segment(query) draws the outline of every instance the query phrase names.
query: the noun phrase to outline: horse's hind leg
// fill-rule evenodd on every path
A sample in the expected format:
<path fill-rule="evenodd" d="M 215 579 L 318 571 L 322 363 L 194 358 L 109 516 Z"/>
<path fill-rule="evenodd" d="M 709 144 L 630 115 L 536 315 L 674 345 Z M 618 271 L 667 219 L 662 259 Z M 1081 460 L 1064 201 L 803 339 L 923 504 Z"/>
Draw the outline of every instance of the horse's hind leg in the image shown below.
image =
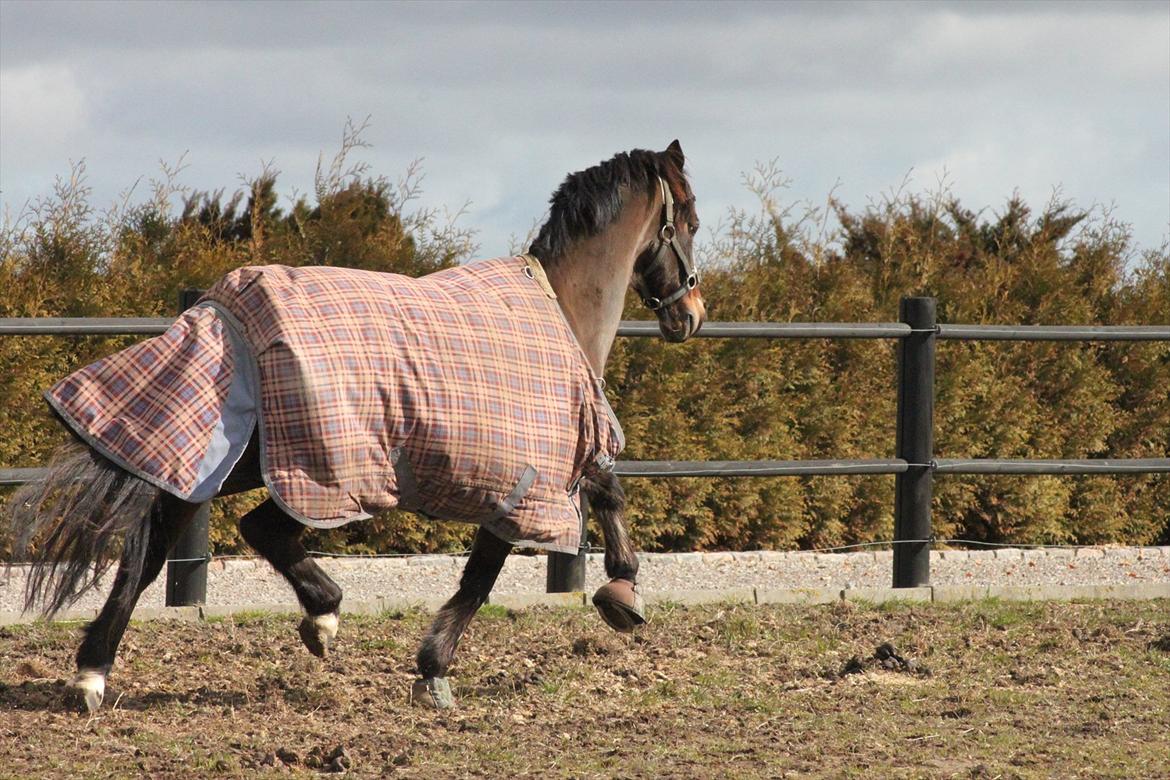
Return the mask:
<path fill-rule="evenodd" d="M 642 598 L 635 588 L 639 562 L 625 525 L 625 495 L 617 476 L 610 472 L 601 472 L 582 480 L 581 488 L 589 502 L 592 513 L 602 528 L 605 545 L 604 564 L 610 582 L 600 588 L 593 597 L 593 602 L 605 622 L 617 631 L 628 632 L 646 622 Z"/>
<path fill-rule="evenodd" d="M 119 645 L 139 597 L 158 576 L 173 544 L 191 520 L 200 505 L 187 503 L 164 493 L 147 527 L 142 569 L 136 588 L 129 588 L 132 570 L 138 564 L 130 544 L 125 547 L 110 594 L 97 618 L 86 627 L 84 639 L 76 654 L 77 674 L 72 684 L 83 693 L 88 709 L 92 712 L 99 708 L 104 696 L 105 680 L 111 668 Z"/>
<path fill-rule="evenodd" d="M 431 703 L 440 708 L 447 708 L 454 705 L 445 678 L 460 638 L 478 609 L 486 602 L 512 546 L 482 527 L 477 531 L 471 552 L 462 574 L 458 591 L 439 611 L 422 643 L 417 655 L 418 670 L 423 680 L 415 684 L 413 695 L 429 697 Z"/>
<path fill-rule="evenodd" d="M 299 627 L 300 637 L 310 652 L 319 657 L 326 655 L 338 629 L 338 612 L 342 596 L 341 589 L 307 553 L 300 540 L 306 527 L 283 512 L 270 498 L 239 520 L 240 531 L 245 541 L 260 553 L 291 585 L 306 614 Z"/>

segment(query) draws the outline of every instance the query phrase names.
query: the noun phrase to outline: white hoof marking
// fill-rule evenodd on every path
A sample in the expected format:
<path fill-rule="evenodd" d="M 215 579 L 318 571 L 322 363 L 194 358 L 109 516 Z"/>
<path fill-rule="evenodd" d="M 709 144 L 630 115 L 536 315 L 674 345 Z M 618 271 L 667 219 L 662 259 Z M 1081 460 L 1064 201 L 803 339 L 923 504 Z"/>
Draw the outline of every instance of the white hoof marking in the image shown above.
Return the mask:
<path fill-rule="evenodd" d="M 323 659 L 327 654 L 338 629 L 338 616 L 335 612 L 329 614 L 313 616 L 307 615 L 303 618 L 298 628 L 299 635 L 308 650 L 314 655 Z"/>
<path fill-rule="evenodd" d="M 84 695 L 86 707 L 90 713 L 96 713 L 103 701 L 105 689 L 105 676 L 100 670 L 86 669 L 80 669 L 70 684 Z"/>
<path fill-rule="evenodd" d="M 312 619 L 319 636 L 323 641 L 326 646 L 330 645 L 332 640 L 336 637 L 338 631 L 339 619 L 337 613 L 331 613 L 323 615 L 315 616 Z"/>

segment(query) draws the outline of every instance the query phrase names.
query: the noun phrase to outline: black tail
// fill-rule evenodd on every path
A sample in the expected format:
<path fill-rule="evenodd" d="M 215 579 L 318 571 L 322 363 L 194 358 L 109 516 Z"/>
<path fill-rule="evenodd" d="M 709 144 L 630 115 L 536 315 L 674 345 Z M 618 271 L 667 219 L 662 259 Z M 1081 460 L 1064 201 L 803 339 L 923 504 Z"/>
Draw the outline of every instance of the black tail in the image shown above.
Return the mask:
<path fill-rule="evenodd" d="M 144 566 L 151 522 L 157 512 L 160 490 L 109 461 L 82 443 L 76 441 L 56 452 L 46 477 L 26 484 L 11 497 L 6 511 L 16 536 L 16 559 L 32 562 L 26 585 L 24 610 L 33 609 L 38 603 L 47 617 L 71 604 L 98 582 L 118 554 L 117 540 L 121 537 L 121 556 L 129 581 L 120 596 L 127 598 L 135 596 Z"/>

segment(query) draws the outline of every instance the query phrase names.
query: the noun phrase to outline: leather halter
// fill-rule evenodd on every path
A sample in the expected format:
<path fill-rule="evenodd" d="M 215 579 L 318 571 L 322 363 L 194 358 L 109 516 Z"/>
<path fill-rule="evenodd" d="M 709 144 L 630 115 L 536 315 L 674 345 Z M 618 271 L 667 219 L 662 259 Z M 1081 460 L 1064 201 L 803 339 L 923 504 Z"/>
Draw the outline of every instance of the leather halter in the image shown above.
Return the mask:
<path fill-rule="evenodd" d="M 635 286 L 648 310 L 657 311 L 679 300 L 698 284 L 699 278 L 692 259 L 683 249 L 677 237 L 677 230 L 674 223 L 674 198 L 666 181 L 660 176 L 659 181 L 663 199 L 663 222 L 654 243 L 655 264 L 664 262 L 666 254 L 673 251 L 679 267 L 679 278 L 683 281 L 680 287 L 663 299 L 646 295 L 640 284 Z"/>

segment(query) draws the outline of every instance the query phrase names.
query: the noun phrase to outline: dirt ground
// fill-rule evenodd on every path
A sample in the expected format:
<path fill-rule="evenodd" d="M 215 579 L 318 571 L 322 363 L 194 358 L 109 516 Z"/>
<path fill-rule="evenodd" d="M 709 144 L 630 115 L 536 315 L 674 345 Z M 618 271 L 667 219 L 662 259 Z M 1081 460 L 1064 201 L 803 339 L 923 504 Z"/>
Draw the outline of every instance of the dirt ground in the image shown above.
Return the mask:
<path fill-rule="evenodd" d="M 344 618 L 335 654 L 321 662 L 300 647 L 293 617 L 252 616 L 207 623 L 150 622 L 132 625 L 107 691 L 105 710 L 93 718 L 65 687 L 79 626 L 38 624 L 0 629 L 0 777 L 79 777 L 311 776 L 337 772 L 359 777 L 962 777 L 1170 777 L 1170 604 L 1164 602 L 980 603 L 962 605 L 656 608 L 650 625 L 632 638 L 611 633 L 591 611 L 484 609 L 465 638 L 451 676 L 459 708 L 444 713 L 407 704 L 414 650 L 429 617 L 419 613 Z"/>

